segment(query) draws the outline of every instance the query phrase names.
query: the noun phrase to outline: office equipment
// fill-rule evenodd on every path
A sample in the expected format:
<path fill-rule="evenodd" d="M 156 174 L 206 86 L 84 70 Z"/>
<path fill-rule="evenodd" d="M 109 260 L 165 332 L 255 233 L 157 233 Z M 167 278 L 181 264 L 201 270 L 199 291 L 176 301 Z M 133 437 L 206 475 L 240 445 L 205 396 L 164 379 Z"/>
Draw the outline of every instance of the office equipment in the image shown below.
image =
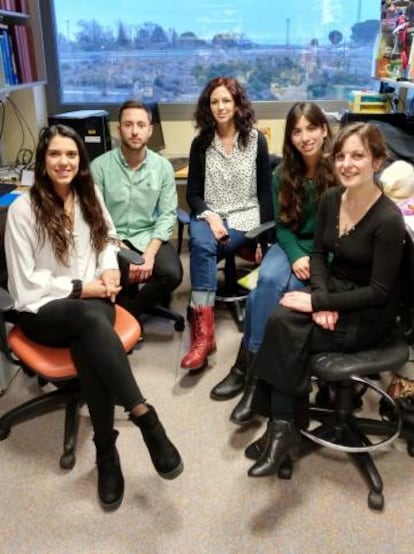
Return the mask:
<path fill-rule="evenodd" d="M 12 192 L 16 187 L 17 185 L 10 183 L 5 183 L 0 181 L 0 197 Z"/>
<path fill-rule="evenodd" d="M 66 125 L 74 129 L 83 140 L 91 160 L 111 149 L 111 140 L 108 123 L 109 113 L 103 110 L 77 110 L 58 114 L 48 117 L 48 121 L 49 125 L 58 124 Z"/>

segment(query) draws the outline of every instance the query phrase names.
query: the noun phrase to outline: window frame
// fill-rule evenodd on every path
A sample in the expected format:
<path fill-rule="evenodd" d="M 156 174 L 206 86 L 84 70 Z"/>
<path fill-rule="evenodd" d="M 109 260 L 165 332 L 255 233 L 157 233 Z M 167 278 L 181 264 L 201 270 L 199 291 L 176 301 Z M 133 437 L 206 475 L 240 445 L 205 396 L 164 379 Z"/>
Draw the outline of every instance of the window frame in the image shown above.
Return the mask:
<path fill-rule="evenodd" d="M 69 111 L 85 109 L 97 109 L 106 110 L 109 114 L 110 120 L 117 120 L 119 104 L 100 103 L 95 105 L 78 103 L 74 104 L 68 103 L 63 104 L 60 100 L 60 85 L 57 50 L 57 36 L 54 13 L 54 0 L 42 0 L 40 8 L 43 29 L 49 30 L 43 33 L 45 58 L 47 77 L 46 96 L 48 111 L 50 115 Z M 257 120 L 275 120 L 284 118 L 294 102 L 276 101 L 252 101 Z M 162 121 L 192 121 L 196 103 L 168 103 L 160 102 L 159 106 Z M 317 100 L 318 105 L 327 112 L 340 112 L 347 108 L 347 99 L 341 100 Z"/>

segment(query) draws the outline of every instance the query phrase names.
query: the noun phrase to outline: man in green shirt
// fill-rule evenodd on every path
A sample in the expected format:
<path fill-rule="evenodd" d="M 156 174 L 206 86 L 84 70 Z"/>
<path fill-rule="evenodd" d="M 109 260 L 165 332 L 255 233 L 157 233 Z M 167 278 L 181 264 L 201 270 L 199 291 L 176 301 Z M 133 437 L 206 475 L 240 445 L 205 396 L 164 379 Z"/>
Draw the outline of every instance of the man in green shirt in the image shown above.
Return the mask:
<path fill-rule="evenodd" d="M 147 144 L 152 133 L 151 112 L 144 104 L 134 100 L 128 100 L 120 107 L 118 120 L 119 126 L 120 146 L 96 158 L 91 165 L 95 182 L 101 191 L 118 233 L 121 247 L 130 248 L 140 253 L 144 259 L 144 264 L 139 266 L 131 265 L 130 282 L 135 285 L 133 295 L 129 294 L 126 307 L 138 318 L 142 313 L 149 313 L 156 304 L 167 301 L 171 293 L 182 281 L 182 266 L 175 248 L 169 243 L 176 221 L 177 195 L 173 168 L 168 160 L 148 148 Z"/>

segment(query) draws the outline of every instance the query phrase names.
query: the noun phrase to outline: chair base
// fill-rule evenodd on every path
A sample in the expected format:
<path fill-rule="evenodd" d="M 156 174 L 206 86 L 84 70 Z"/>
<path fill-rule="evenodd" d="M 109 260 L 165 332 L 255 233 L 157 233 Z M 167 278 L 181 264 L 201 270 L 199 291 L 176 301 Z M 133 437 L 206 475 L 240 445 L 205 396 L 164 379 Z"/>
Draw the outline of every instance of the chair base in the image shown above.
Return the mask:
<path fill-rule="evenodd" d="M 160 317 L 174 322 L 174 329 L 178 332 L 183 332 L 185 328 L 185 319 L 182 315 L 175 312 L 169 308 L 161 305 L 156 305 L 151 311 L 148 315 L 151 315 L 156 317 Z"/>
<path fill-rule="evenodd" d="M 79 390 L 74 390 L 73 387 L 63 387 L 29 400 L 5 413 L 0 419 L 0 440 L 4 440 L 8 437 L 13 426 L 41 415 L 55 411 L 64 407 L 65 409 L 65 424 L 64 429 L 63 452 L 60 459 L 60 468 L 69 470 L 74 467 L 76 460 L 75 453 L 79 424 L 79 410 L 82 404 L 81 395 Z"/>
<path fill-rule="evenodd" d="M 363 418 L 357 418 L 351 414 L 347 414 L 345 422 L 341 416 L 340 422 L 335 413 L 328 410 L 321 410 L 317 408 L 311 408 L 311 418 L 324 422 L 307 434 L 300 450 L 300 455 L 306 455 L 323 446 L 319 443 L 311 441 L 308 435 L 332 443 L 332 448 L 336 444 L 341 446 L 345 444 L 352 448 L 365 447 L 371 443 L 365 433 L 372 434 L 386 435 L 391 431 L 395 431 L 395 424 L 383 427 L 382 422 Z M 384 506 L 383 482 L 378 470 L 369 452 L 346 452 L 356 464 L 368 484 L 369 489 L 368 500 L 368 506 L 375 510 L 382 510 Z"/>
<path fill-rule="evenodd" d="M 244 328 L 245 314 L 245 308 L 246 302 L 248 295 L 248 290 L 239 288 L 239 290 L 231 291 L 225 290 L 225 288 L 219 288 L 217 291 L 215 300 L 216 302 L 226 304 L 230 310 L 239 332 L 243 332 Z"/>

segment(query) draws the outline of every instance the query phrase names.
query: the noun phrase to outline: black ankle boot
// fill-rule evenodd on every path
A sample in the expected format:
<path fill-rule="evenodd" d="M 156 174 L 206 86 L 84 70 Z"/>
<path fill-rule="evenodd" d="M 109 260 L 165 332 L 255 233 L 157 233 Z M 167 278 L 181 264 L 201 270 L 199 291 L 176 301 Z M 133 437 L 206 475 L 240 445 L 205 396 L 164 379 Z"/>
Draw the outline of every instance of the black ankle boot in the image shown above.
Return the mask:
<path fill-rule="evenodd" d="M 113 429 L 113 435 L 108 441 L 101 443 L 94 438 L 97 453 L 96 457 L 96 461 L 98 473 L 98 494 L 102 508 L 105 510 L 110 511 L 117 509 L 120 505 L 123 499 L 124 491 L 124 480 L 121 469 L 118 451 L 115 446 L 115 442 L 119 432 Z"/>
<path fill-rule="evenodd" d="M 254 415 L 254 412 L 252 408 L 254 395 L 256 391 L 257 377 L 253 373 L 252 363 L 250 363 L 247 373 L 243 394 L 240 400 L 236 405 L 230 415 L 230 421 L 238 425 L 243 425 L 251 421 Z"/>
<path fill-rule="evenodd" d="M 253 460 L 258 460 L 264 452 L 267 441 L 268 432 L 267 428 L 263 435 L 246 447 L 244 453 L 247 458 Z"/>
<path fill-rule="evenodd" d="M 248 470 L 248 475 L 252 477 L 259 477 L 272 475 L 278 472 L 281 465 L 286 459 L 289 454 L 300 444 L 300 436 L 293 422 L 281 420 L 270 420 L 268 424 L 267 435 L 267 440 L 265 448 L 260 457 L 252 467 Z"/>
<path fill-rule="evenodd" d="M 159 420 L 155 410 L 152 406 L 148 405 L 149 411 L 141 416 L 135 416 L 130 413 L 130 418 L 133 423 L 140 428 L 145 443 L 148 449 L 151 459 L 156 470 L 161 477 L 165 479 L 173 479 L 179 475 L 183 470 L 183 463 L 178 451 L 167 436 L 164 428 Z"/>
<path fill-rule="evenodd" d="M 247 368 L 252 354 L 245 349 L 243 339 L 242 339 L 236 359 L 228 374 L 211 390 L 210 397 L 215 400 L 227 400 L 233 398 L 243 391 L 245 383 Z"/>

